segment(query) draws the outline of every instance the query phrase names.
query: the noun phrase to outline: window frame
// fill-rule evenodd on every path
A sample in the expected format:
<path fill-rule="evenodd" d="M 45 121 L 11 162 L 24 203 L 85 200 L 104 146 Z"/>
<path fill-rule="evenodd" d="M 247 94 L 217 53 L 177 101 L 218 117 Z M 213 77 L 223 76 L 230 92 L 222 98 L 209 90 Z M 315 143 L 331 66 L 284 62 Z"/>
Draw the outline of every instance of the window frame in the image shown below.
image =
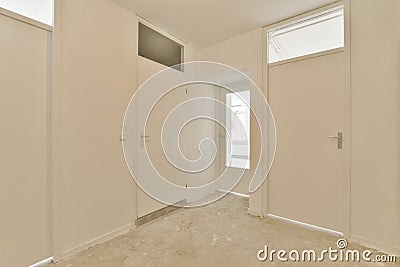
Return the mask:
<path fill-rule="evenodd" d="M 321 56 L 345 51 L 346 41 L 346 29 L 345 22 L 344 20 L 343 38 L 343 46 L 337 48 L 329 49 L 322 51 L 299 56 L 286 59 L 270 63 L 269 62 L 269 55 L 270 33 L 276 31 L 282 30 L 293 26 L 297 24 L 301 24 L 305 22 L 320 18 L 338 11 L 339 10 L 343 10 L 343 17 L 345 21 L 346 14 L 345 5 L 342 3 L 337 3 L 321 11 L 321 10 L 304 14 L 301 16 L 297 16 L 279 23 L 274 24 L 264 28 L 266 28 L 266 61 L 269 67 L 275 66 L 279 65 L 298 61 Z M 313 23 L 309 25 L 314 25 Z"/>
<path fill-rule="evenodd" d="M 137 25 L 137 55 L 140 56 L 139 53 L 139 25 L 141 24 L 160 34 L 181 46 L 181 63 L 179 64 L 184 64 L 186 61 L 185 56 L 186 46 L 186 42 L 183 41 L 179 39 L 165 31 L 157 27 L 151 23 L 144 19 L 138 16 Z M 159 64 L 163 65 L 167 68 L 172 68 L 172 67 L 165 65 L 161 63 L 157 62 Z M 183 72 L 184 70 L 184 65 L 181 65 L 182 69 L 180 70 L 176 70 Z M 156 62 L 150 59 L 148 59 L 154 62 Z M 145 57 L 143 57 L 147 59 L 149 58 Z"/>
<path fill-rule="evenodd" d="M 47 24 L 41 22 L 19 14 L 13 11 L 0 7 L 0 15 L 2 15 L 19 21 L 46 31 L 51 32 L 53 31 L 53 26 L 51 26 Z"/>
<path fill-rule="evenodd" d="M 251 110 L 250 106 L 251 96 L 251 90 L 245 90 L 238 92 L 232 92 L 225 94 L 225 101 L 227 106 L 225 110 L 225 114 L 226 126 L 229 127 L 231 126 L 231 121 L 228 122 L 228 114 L 230 118 L 232 116 L 231 112 L 232 106 L 232 102 L 227 100 L 233 95 L 238 95 L 238 97 L 243 103 L 246 110 L 248 114 L 248 128 L 246 130 L 248 137 L 248 144 L 244 144 L 248 147 L 248 154 L 246 158 L 241 158 L 242 159 L 247 161 L 245 166 L 240 166 L 232 165 L 232 159 L 239 159 L 241 155 L 237 155 L 232 152 L 233 140 L 231 139 L 230 147 L 227 137 L 225 140 L 225 167 L 229 168 L 233 168 L 246 170 L 250 170 L 251 166 Z M 248 104 L 239 93 L 244 92 L 248 93 Z M 229 131 L 229 135 L 230 133 L 230 129 L 226 129 Z M 228 160 L 231 159 L 231 161 Z"/>
<path fill-rule="evenodd" d="M 9 6 L 0 6 L 0 14 L 17 20 L 31 25 L 51 32 L 54 26 L 55 8 L 55 0 L 51 0 L 51 17 L 51 21 L 44 21 L 42 17 L 37 16 L 33 16 L 34 12 L 27 12 L 26 8 L 24 13 L 21 9 L 16 9 L 12 8 Z"/>

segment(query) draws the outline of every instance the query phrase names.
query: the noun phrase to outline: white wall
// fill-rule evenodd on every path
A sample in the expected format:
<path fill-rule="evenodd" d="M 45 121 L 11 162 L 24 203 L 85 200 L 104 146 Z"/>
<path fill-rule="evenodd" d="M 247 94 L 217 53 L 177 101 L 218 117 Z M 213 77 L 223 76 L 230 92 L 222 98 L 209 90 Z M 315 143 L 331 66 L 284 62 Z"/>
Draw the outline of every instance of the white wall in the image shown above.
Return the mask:
<path fill-rule="evenodd" d="M 261 89 L 262 87 L 262 29 L 260 28 L 241 35 L 236 37 L 199 50 L 196 54 L 196 60 L 212 61 L 226 64 L 246 73 Z M 251 171 L 246 173 L 242 180 L 233 191 L 244 194 L 248 194 L 248 187 L 250 182 L 251 174 L 258 160 L 259 146 L 259 136 L 256 130 L 254 117 L 252 117 L 251 124 L 251 136 L 252 140 L 251 147 Z M 255 101 L 253 98 L 251 102 Z"/>
<path fill-rule="evenodd" d="M 48 167 L 49 153 L 49 92 L 50 48 L 51 32 L 0 14 L 0 122 L 0 212 L 0 266 L 27 266 L 51 256 L 49 211 L 50 203 Z"/>
<path fill-rule="evenodd" d="M 400 254 L 400 178 L 400 75 L 400 2 L 396 0 L 381 1 L 375 0 L 351 0 L 351 44 L 352 113 L 351 200 L 351 240 L 386 251 Z M 262 54 L 261 47 L 262 39 L 261 28 L 200 50 L 197 54 L 197 59 L 221 62 L 240 69 L 248 68 L 252 79 L 260 86 L 262 85 Z M 263 206 L 261 194 L 253 194 L 250 199 L 250 212 L 257 214 L 261 214 Z M 245 186 L 238 186 L 237 191 L 245 190 Z"/>
<path fill-rule="evenodd" d="M 53 229 L 54 257 L 58 260 L 128 230 L 136 218 L 136 186 L 125 165 L 120 138 L 125 110 L 137 87 L 138 72 L 137 39 L 138 16 L 118 6 L 109 0 L 56 0 L 55 23 L 54 27 L 55 35 L 53 43 L 54 84 L 53 93 L 53 150 L 52 173 L 54 181 L 53 190 L 54 202 L 53 207 Z M 194 50 L 189 46 L 185 46 L 185 59 L 190 60 Z"/>
<path fill-rule="evenodd" d="M 351 205 L 351 237 L 355 240 L 388 251 L 393 251 L 400 255 L 400 117 L 400 4 L 398 0 L 351 0 L 351 37 L 352 47 L 351 52 L 352 108 Z"/>
<path fill-rule="evenodd" d="M 53 213 L 54 254 L 58 259 L 72 252 L 80 250 L 93 241 L 124 229 L 133 223 L 135 216 L 135 186 L 125 166 L 119 139 L 124 111 L 137 85 L 137 17 L 107 0 L 57 0 L 54 47 L 53 127 L 52 162 L 54 208 Z M 352 91 L 353 95 L 352 178 L 352 237 L 376 246 L 394 249 L 399 247 L 400 234 L 399 195 L 399 136 L 399 69 L 399 28 L 393 27 L 399 24 L 399 4 L 394 0 L 381 1 L 373 0 L 354 0 L 352 23 Z M 196 59 L 222 62 L 242 70 L 247 69 L 250 76 L 258 85 L 262 86 L 262 29 L 258 29 L 198 51 Z M 237 187 L 237 191 L 246 193 L 249 180 L 245 180 Z M 253 146 L 257 146 L 257 139 L 253 139 Z"/>
<path fill-rule="evenodd" d="M 80 250 L 93 241 L 119 231 L 125 230 L 134 222 L 135 185 L 128 172 L 124 162 L 120 140 L 120 135 L 125 109 L 137 85 L 137 19 L 135 15 L 106 0 L 58 0 L 56 4 L 56 14 L 54 48 L 55 75 L 53 117 L 54 144 L 53 148 L 54 236 L 55 255 L 57 259 L 61 257 Z"/>

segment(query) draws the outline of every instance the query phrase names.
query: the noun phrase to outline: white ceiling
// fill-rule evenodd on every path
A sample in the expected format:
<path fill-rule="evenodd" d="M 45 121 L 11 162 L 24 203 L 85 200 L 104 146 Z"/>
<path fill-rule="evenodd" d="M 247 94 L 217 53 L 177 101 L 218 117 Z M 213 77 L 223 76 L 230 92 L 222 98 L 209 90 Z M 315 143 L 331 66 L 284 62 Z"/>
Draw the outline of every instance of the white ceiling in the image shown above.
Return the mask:
<path fill-rule="evenodd" d="M 192 45 L 197 48 L 204 47 L 236 36 L 249 31 L 258 27 L 265 26 L 284 19 L 322 6 L 331 3 L 336 2 L 336 0 L 112 0 L 119 5 L 135 13 L 144 18 L 163 30 Z"/>

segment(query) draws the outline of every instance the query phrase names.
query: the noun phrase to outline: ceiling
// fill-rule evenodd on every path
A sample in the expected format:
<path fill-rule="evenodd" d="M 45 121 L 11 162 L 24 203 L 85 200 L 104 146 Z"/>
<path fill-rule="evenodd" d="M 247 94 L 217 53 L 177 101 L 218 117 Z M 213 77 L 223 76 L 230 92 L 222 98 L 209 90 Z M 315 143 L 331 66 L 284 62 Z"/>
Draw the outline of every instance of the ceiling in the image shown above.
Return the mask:
<path fill-rule="evenodd" d="M 249 31 L 258 27 L 262 27 L 284 19 L 337 1 L 338 0 L 195 0 L 112 0 L 119 5 L 146 19 L 156 26 L 195 47 L 200 48 L 211 45 L 236 36 Z"/>

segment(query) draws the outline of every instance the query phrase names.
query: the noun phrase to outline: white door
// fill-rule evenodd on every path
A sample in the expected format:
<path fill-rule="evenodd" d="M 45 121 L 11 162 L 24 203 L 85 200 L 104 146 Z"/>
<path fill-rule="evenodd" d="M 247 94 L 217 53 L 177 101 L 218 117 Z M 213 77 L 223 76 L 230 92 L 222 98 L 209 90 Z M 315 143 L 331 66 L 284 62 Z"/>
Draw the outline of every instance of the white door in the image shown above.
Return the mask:
<path fill-rule="evenodd" d="M 185 88 L 179 88 L 167 94 L 156 104 L 148 119 L 145 132 L 142 131 L 146 118 L 143 114 L 137 116 L 137 135 L 136 158 L 135 175 L 139 175 L 148 179 L 157 179 L 157 177 L 148 177 L 152 175 L 156 174 L 147 168 L 155 168 L 162 176 L 171 182 L 182 186 L 186 186 L 186 174 L 173 167 L 167 160 L 162 149 L 161 140 L 161 129 L 166 115 L 179 103 L 183 101 L 186 93 Z M 148 195 L 137 186 L 137 217 L 140 218 L 165 207 L 166 205 L 154 199 Z M 140 56 L 138 57 L 138 87 L 150 77 L 167 67 L 165 66 Z M 143 163 L 147 158 L 148 154 L 153 165 L 153 167 Z M 142 107 L 135 107 L 136 112 L 141 112 Z M 175 204 L 183 200 L 177 196 Z"/>
<path fill-rule="evenodd" d="M 269 213 L 275 215 L 318 226 L 342 232 L 345 226 L 344 211 L 345 167 L 345 149 L 347 145 L 348 134 L 345 130 L 345 62 L 344 51 L 330 54 L 308 58 L 292 62 L 273 65 L 269 67 L 269 99 L 275 118 L 277 130 L 277 146 L 276 157 L 269 177 Z M 343 133 L 343 147 L 339 148 L 341 140 L 337 139 L 339 133 Z"/>

